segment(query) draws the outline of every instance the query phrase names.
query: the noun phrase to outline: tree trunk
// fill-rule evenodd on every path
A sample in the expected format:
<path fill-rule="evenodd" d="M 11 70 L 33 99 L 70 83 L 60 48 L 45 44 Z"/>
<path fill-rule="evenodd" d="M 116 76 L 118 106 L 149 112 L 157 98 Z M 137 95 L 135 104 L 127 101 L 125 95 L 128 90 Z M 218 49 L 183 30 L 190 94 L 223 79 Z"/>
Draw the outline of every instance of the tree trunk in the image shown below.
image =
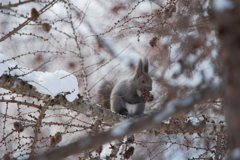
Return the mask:
<path fill-rule="evenodd" d="M 240 5 L 240 1 L 236 0 L 230 2 L 234 7 L 225 8 L 223 11 L 216 10 L 216 18 L 218 26 L 218 31 L 220 43 L 220 57 L 222 64 L 223 71 L 222 74 L 225 87 L 224 94 L 223 92 L 224 107 L 226 119 L 229 128 L 229 146 L 228 146 L 230 150 L 229 154 L 228 159 L 240 159 L 240 157 L 233 153 L 237 153 L 240 154 L 240 8 L 239 10 Z"/>

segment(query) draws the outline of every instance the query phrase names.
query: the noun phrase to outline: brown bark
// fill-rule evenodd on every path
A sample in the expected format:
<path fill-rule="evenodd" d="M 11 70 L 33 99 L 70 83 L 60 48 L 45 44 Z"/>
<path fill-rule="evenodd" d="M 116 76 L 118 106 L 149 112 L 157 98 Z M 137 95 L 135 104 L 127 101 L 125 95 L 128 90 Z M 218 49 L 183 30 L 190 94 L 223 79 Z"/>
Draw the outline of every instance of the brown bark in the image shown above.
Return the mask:
<path fill-rule="evenodd" d="M 219 11 L 215 11 L 216 19 L 218 27 L 219 38 L 220 42 L 220 58 L 222 62 L 223 73 L 223 77 L 225 88 L 223 98 L 224 96 L 224 106 L 226 119 L 228 126 L 229 136 L 230 144 L 229 142 L 230 153 L 234 149 L 240 147 L 240 99 L 239 101 L 240 95 L 240 11 L 239 9 L 240 5 L 240 1 L 236 0 L 234 1 L 229 1 L 235 5 L 232 9 L 228 8 L 221 12 Z M 229 159 L 232 159 L 231 154 L 229 154 Z"/>

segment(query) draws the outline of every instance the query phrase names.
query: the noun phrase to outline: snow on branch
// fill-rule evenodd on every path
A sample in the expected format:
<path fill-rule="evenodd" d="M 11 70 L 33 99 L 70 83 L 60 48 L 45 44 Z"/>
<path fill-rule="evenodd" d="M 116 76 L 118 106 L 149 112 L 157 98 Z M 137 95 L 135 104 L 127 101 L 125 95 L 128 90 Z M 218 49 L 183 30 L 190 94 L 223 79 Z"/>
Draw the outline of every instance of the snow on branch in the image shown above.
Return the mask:
<path fill-rule="evenodd" d="M 47 153 L 41 155 L 34 158 L 34 160 L 42 160 L 59 159 L 78 153 L 97 147 L 113 140 L 121 138 L 126 135 L 130 135 L 146 129 L 150 129 L 161 123 L 163 120 L 180 112 L 183 112 L 191 108 L 195 104 L 207 98 L 209 95 L 213 96 L 218 92 L 220 88 L 220 84 L 213 84 L 213 85 L 197 93 L 192 94 L 182 99 L 176 99 L 166 104 L 163 109 L 150 115 L 145 116 L 141 118 L 135 118 L 124 121 L 114 127 L 108 131 L 96 135 L 83 138 L 75 142 L 65 146 L 56 149 Z"/>
<path fill-rule="evenodd" d="M 109 125 L 112 125 L 120 121 L 122 116 L 116 114 L 104 108 L 99 105 L 93 104 L 89 102 L 86 100 L 81 99 L 80 95 L 78 93 L 78 98 L 77 98 L 71 102 L 70 102 L 66 99 L 65 95 L 59 94 L 52 98 L 52 96 L 38 92 L 35 87 L 31 85 L 27 82 L 15 76 L 14 76 L 3 74 L 0 78 L 0 87 L 11 91 L 14 93 L 21 94 L 21 95 L 30 97 L 35 98 L 44 102 L 46 106 L 60 105 L 77 112 L 77 113 L 81 113 L 87 115 L 85 116 L 97 117 L 103 121 L 108 123 L 109 121 Z"/>
<path fill-rule="evenodd" d="M 70 102 L 62 95 L 58 95 L 53 98 L 49 95 L 43 94 L 38 92 L 35 87 L 20 79 L 16 77 L 3 74 L 0 78 L 0 87 L 21 95 L 36 98 L 43 101 L 47 105 L 51 106 L 56 105 L 60 105 L 71 110 L 87 115 L 87 116 L 96 117 L 109 125 L 113 125 L 126 118 L 110 111 L 110 110 L 104 108 L 98 105 L 90 103 L 86 100 L 80 98 Z M 205 133 L 220 134 L 224 134 L 225 127 L 223 125 L 208 123 L 204 120 L 194 124 L 190 121 L 187 122 L 175 120 L 168 123 L 161 122 L 152 130 L 156 132 L 166 131 L 170 133 L 187 133 L 185 132 L 194 133 Z M 39 107 L 33 104 L 28 104 L 25 102 L 15 101 L 3 99 L 2 98 L 1 102 L 16 103 L 25 104 L 29 106 L 33 106 Z"/>
<path fill-rule="evenodd" d="M 96 117 L 103 122 L 111 126 L 123 120 L 126 120 L 127 118 L 112 112 L 99 105 L 90 103 L 89 101 L 83 99 L 77 92 L 78 85 L 76 81 L 75 86 L 68 86 L 67 89 L 69 90 L 58 90 L 52 89 L 48 86 L 54 86 L 50 83 L 56 84 L 59 80 L 56 78 L 62 76 L 60 71 L 53 75 L 49 73 L 45 74 L 44 72 L 33 72 L 29 70 L 25 69 L 21 69 L 20 75 L 16 70 L 20 70 L 20 67 L 13 67 L 6 62 L 4 55 L 1 55 L 0 66 L 1 67 L 0 74 L 3 74 L 0 78 L 0 87 L 11 91 L 11 92 L 38 99 L 44 102 L 44 106 L 49 106 L 60 105 L 66 108 L 85 115 L 89 117 Z M 194 133 L 208 133 L 223 134 L 226 132 L 221 132 L 224 130 L 222 125 L 208 123 L 204 120 L 194 124 L 192 122 L 176 121 L 177 120 L 169 122 L 169 124 L 162 122 L 160 123 L 152 130 L 156 132 L 166 131 L 170 133 L 187 133 L 185 132 Z M 194 97 L 190 97 L 183 100 L 177 99 L 168 103 L 165 112 L 172 110 L 174 105 L 185 105 L 188 103 L 192 103 Z M 33 104 L 32 105 L 25 102 L 9 100 L 2 98 L 1 102 L 5 102 L 23 104 L 41 109 L 41 107 Z M 75 77 L 72 75 L 65 78 L 62 86 L 67 86 L 64 84 L 74 84 L 73 82 Z M 195 96 L 195 99 L 202 97 L 198 92 Z M 39 75 L 40 79 L 33 79 L 34 75 Z M 61 88 L 61 83 L 59 82 L 55 88 Z M 46 85 L 42 84 L 41 81 L 45 81 L 50 84 Z M 73 93 L 69 93 L 72 89 L 77 90 Z M 51 80 L 52 81 L 47 81 L 49 75 Z M 9 73 L 5 72 L 9 69 Z M 24 76 L 20 76 L 23 73 Z M 155 119 L 158 117 L 156 115 Z M 25 77 L 28 76 L 28 78 Z"/>

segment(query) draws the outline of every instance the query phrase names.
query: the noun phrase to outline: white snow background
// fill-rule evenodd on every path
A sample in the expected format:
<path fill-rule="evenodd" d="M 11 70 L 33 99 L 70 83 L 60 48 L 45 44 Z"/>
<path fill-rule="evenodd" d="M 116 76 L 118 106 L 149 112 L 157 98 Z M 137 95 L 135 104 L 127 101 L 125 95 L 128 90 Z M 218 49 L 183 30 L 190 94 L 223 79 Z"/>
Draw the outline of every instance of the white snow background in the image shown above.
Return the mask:
<path fill-rule="evenodd" d="M 58 70 L 59 69 L 63 69 L 62 59 L 56 59 L 54 61 L 58 63 L 52 63 L 48 71 L 50 72 L 34 71 L 31 74 L 31 69 L 19 66 L 18 65 L 19 69 L 14 69 L 10 74 L 14 76 L 15 75 L 20 75 L 27 74 L 24 76 L 20 76 L 21 79 L 36 87 L 37 91 L 40 93 L 47 94 L 52 96 L 52 98 L 58 94 L 63 94 L 66 92 L 71 92 L 66 97 L 68 101 L 72 102 L 77 97 L 78 89 L 78 83 L 76 77 L 68 72 L 64 70 Z M 214 76 L 214 68 L 210 60 L 202 63 L 199 67 L 195 72 L 191 80 L 186 76 L 182 75 L 176 79 L 172 79 L 172 75 L 180 70 L 180 69 L 177 63 L 172 64 L 171 69 L 170 67 L 164 76 L 172 85 L 176 84 L 176 86 L 180 84 L 184 86 L 195 87 L 199 85 L 203 79 L 207 81 L 211 80 Z M 105 29 L 101 24 L 99 17 L 104 16 L 104 7 L 100 7 L 103 5 L 96 1 L 92 1 L 88 7 L 88 21 L 97 33 L 102 33 Z M 132 49 L 127 49 L 118 57 L 124 62 L 130 61 L 134 62 L 135 66 L 141 56 L 138 54 L 134 53 Z M 186 158 L 184 156 L 185 152 L 179 149 L 179 147 L 175 145 L 174 147 L 176 147 L 166 151 L 164 155 L 171 156 L 171 160 L 181 160 Z M 113 50 L 115 55 L 124 49 L 129 43 L 129 41 L 123 44 L 119 44 L 109 36 L 106 39 L 106 40 Z M 22 65 L 28 61 L 26 60 L 12 61 L 13 64 L 9 64 L 9 62 L 0 63 L 0 76 L 3 74 L 9 74 L 8 70 L 8 67 L 14 67 L 18 62 Z M 228 0 L 215 0 L 214 3 L 216 8 L 220 11 L 223 9 L 230 8 L 232 7 Z M 14 50 L 12 50 L 12 55 L 5 54 L 2 46 L 0 50 L 3 54 L 0 54 L 0 62 L 14 56 Z M 155 7 L 144 1 L 147 5 L 145 6 L 143 5 L 138 8 L 141 10 L 150 11 Z M 103 158 L 107 155 L 109 155 L 111 150 L 109 150 L 108 144 L 106 144 L 100 158 Z M 56 5 L 51 9 L 60 16 L 62 16 L 61 7 L 60 5 Z M 65 145 L 77 139 L 73 136 L 64 139 L 61 145 Z M 100 70 L 95 76 L 88 80 L 91 81 L 96 81 L 104 71 L 106 74 L 106 71 Z M 149 41 L 136 42 L 136 39 L 132 39 L 130 42 L 134 45 L 139 46 Z M 175 58 L 174 56 L 178 47 L 177 45 L 172 47 L 171 58 Z M 51 133 L 53 134 L 60 130 L 56 127 L 51 127 Z M 18 49 L 19 53 L 21 54 L 26 52 L 24 46 Z M 189 63 L 194 63 L 195 57 L 190 55 L 189 59 Z M 194 156 L 194 154 L 198 155 L 201 151 L 197 151 L 193 150 L 190 155 Z M 86 35 L 90 34 L 86 26 L 83 25 L 82 30 L 86 30 Z M 125 70 L 129 69 L 123 63 L 121 66 L 121 70 Z M 33 44 L 35 49 L 41 49 L 42 46 L 38 46 L 37 44 Z M 70 32 L 67 27 L 65 28 L 60 28 L 65 32 Z M 85 2 L 78 1 L 80 7 L 81 6 L 85 5 Z M 110 63 L 109 66 L 114 66 L 115 64 Z M 162 74 L 160 68 L 159 70 L 159 74 Z M 184 135 L 179 135 L 180 139 Z M 174 150 L 175 154 L 170 153 Z M 141 52 L 141 48 L 137 51 Z M 203 73 L 204 77 L 200 74 Z M 43 14 L 42 16 L 48 16 Z M 62 78 L 67 75 L 69 76 Z M 116 133 L 113 131 L 114 135 Z"/>

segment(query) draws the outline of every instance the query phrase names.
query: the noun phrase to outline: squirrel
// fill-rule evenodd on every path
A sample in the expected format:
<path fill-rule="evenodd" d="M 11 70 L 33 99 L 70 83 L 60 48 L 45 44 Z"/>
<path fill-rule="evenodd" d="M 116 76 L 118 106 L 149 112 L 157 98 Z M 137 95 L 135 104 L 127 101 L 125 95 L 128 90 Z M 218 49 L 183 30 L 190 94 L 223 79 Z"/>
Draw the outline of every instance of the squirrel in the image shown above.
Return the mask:
<path fill-rule="evenodd" d="M 145 107 L 145 103 L 146 103 L 145 99 L 142 95 L 143 90 L 144 91 L 148 91 L 148 92 L 152 90 L 152 80 L 148 73 L 148 60 L 144 59 L 146 60 L 143 61 L 140 59 L 134 75 L 134 76 L 128 79 L 123 80 L 119 82 L 115 85 L 109 81 L 105 81 L 101 86 L 98 92 L 98 100 L 99 102 L 103 102 L 103 106 L 117 113 L 128 116 L 140 115 L 143 114 Z M 148 101 L 148 102 L 153 100 L 153 95 L 151 95 Z M 110 98 L 110 102 L 109 104 L 109 100 Z"/>

